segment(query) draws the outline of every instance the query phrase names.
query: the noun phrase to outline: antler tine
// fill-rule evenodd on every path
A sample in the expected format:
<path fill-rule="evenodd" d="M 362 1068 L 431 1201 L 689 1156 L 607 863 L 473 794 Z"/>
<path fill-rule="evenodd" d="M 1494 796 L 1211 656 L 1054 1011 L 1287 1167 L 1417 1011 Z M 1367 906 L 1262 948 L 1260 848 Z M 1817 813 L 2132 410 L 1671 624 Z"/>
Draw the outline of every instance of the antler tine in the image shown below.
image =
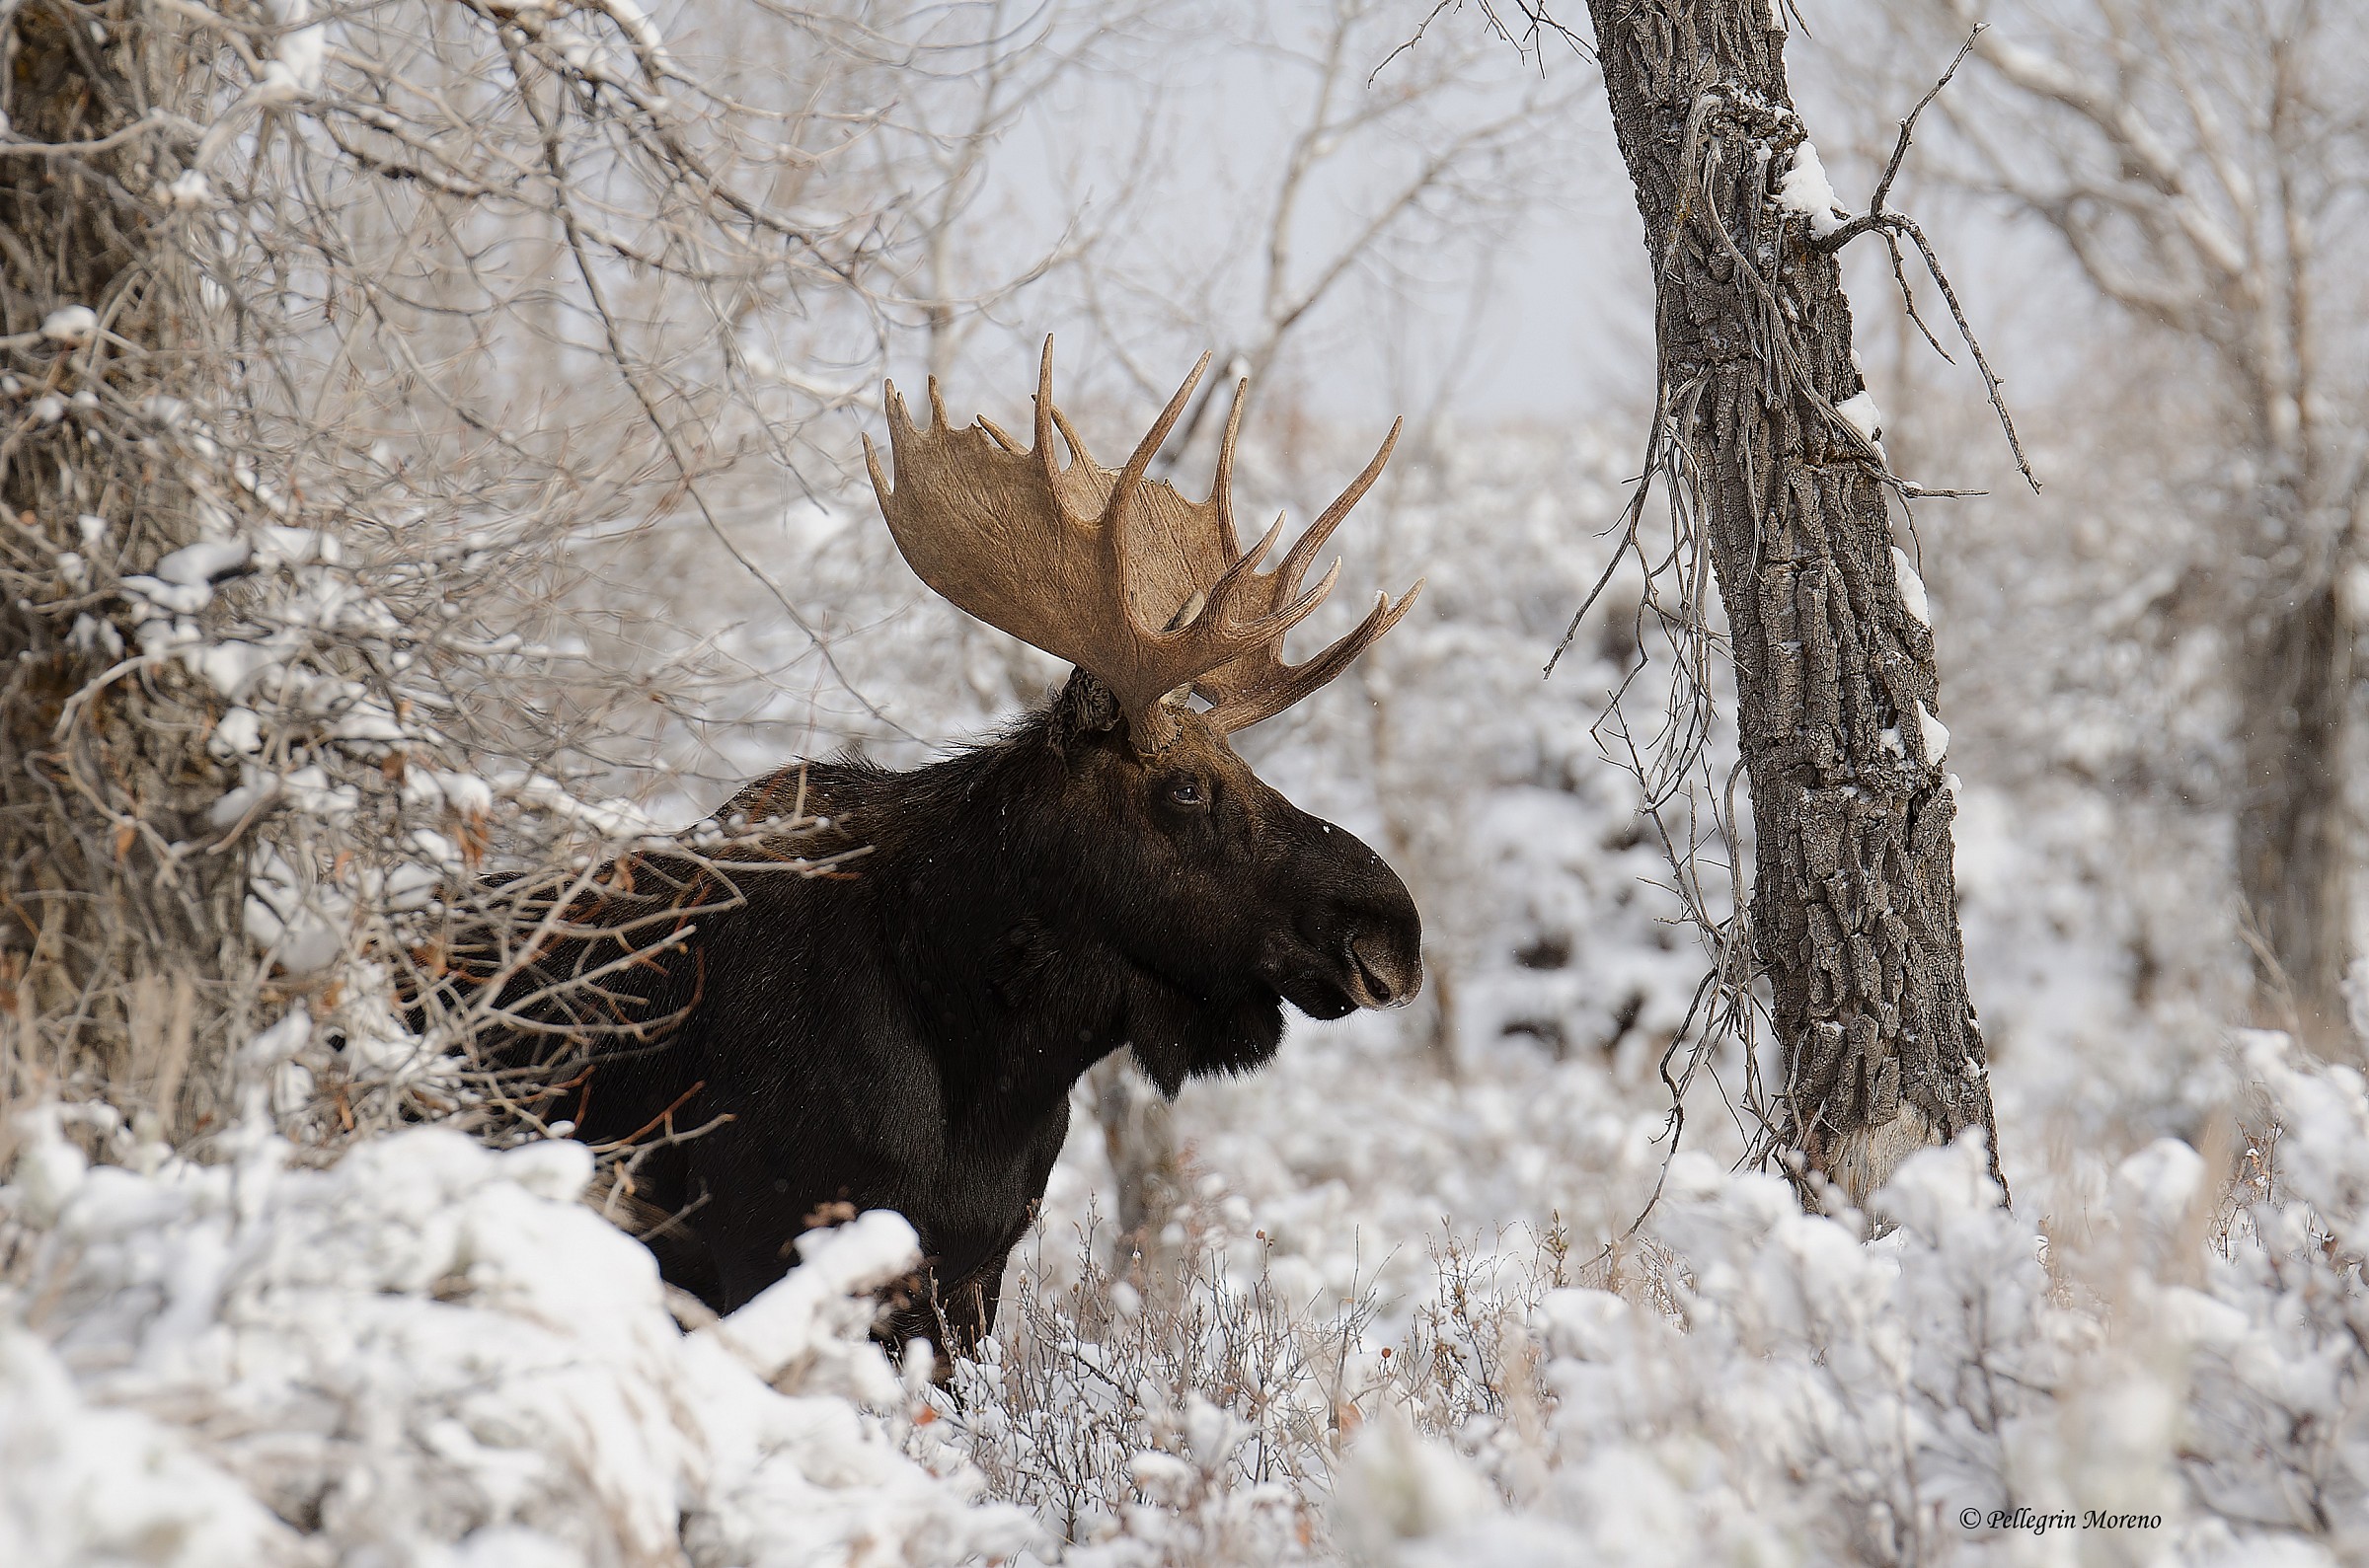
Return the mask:
<path fill-rule="evenodd" d="M 1247 398 L 1248 377 L 1238 379 L 1220 448 L 1209 503 L 1215 512 L 1218 537 L 1229 563 L 1203 597 L 1204 604 L 1216 604 L 1221 618 L 1227 614 L 1231 597 L 1269 553 L 1282 533 L 1286 515 L 1279 512 L 1275 521 L 1247 556 L 1240 550 L 1234 515 L 1231 484 L 1236 443 Z"/>
<path fill-rule="evenodd" d="M 1114 520 L 1132 496 L 1151 463 L 1184 411 L 1200 378 L 1210 363 L 1212 355 L 1205 351 L 1139 443 L 1118 475 L 1108 505 L 1108 515 Z"/>
<path fill-rule="evenodd" d="M 927 394 L 932 412 L 933 430 L 943 432 L 954 428 L 945 407 L 938 378 L 934 374 L 927 377 Z"/>
<path fill-rule="evenodd" d="M 1332 534 L 1379 479 L 1392 453 L 1403 426 L 1403 417 L 1395 422 L 1369 463 L 1311 525 L 1277 566 L 1278 595 L 1296 591 L 1298 580 Z"/>
<path fill-rule="evenodd" d="M 1053 449 L 1054 412 L 1052 392 L 1053 374 L 1053 336 L 1048 333 L 1041 351 L 1039 377 L 1033 411 L 1033 448 L 1048 486 L 1055 485 L 1058 479 L 1058 461 Z"/>
<path fill-rule="evenodd" d="M 1249 378 L 1245 376 L 1238 379 L 1218 456 L 1210 498 L 1216 509 L 1220 540 L 1231 561 L 1240 555 L 1234 516 L 1231 484 L 1237 439 L 1246 404 Z M 1270 531 L 1259 554 L 1262 556 L 1280 529 L 1280 516 L 1275 529 Z"/>
<path fill-rule="evenodd" d="M 1274 716 L 1333 680 L 1371 645 L 1400 622 L 1412 607 L 1427 579 L 1419 579 L 1394 605 L 1385 593 L 1378 593 L 1375 606 L 1359 625 L 1316 655 L 1296 666 L 1277 665 L 1264 682 L 1251 689 L 1231 694 L 1209 711 L 1208 718 L 1222 732 L 1230 734 Z"/>
<path fill-rule="evenodd" d="M 1334 679 L 1411 609 L 1421 582 L 1395 603 L 1383 594 L 1357 627 L 1312 658 L 1294 667 L 1280 657 L 1283 634 L 1307 618 L 1336 586 L 1342 567 L 1337 558 L 1321 581 L 1303 592 L 1299 584 L 1315 555 L 1379 479 L 1404 425 L 1395 423 L 1370 462 L 1309 527 L 1272 573 L 1251 575 L 1229 566 L 1210 596 L 1271 607 L 1232 634 L 1251 643 L 1247 651 L 1195 681 L 1195 689 L 1211 703 L 1209 721 L 1228 734 L 1276 714 Z"/>
<path fill-rule="evenodd" d="M 892 447 L 913 430 L 906 407 L 892 380 L 883 380 L 883 409 L 888 422 Z M 885 509 L 892 492 L 872 438 L 868 432 L 863 435 L 863 443 L 869 475 L 879 499 Z"/>
<path fill-rule="evenodd" d="M 1271 550 L 1283 531 L 1287 515 L 1279 511 L 1275 521 L 1250 552 L 1237 554 L 1221 575 L 1207 590 L 1208 599 L 1220 602 L 1234 589 L 1234 585 L 1248 577 Z"/>
<path fill-rule="evenodd" d="M 1299 595 L 1299 582 L 1316 553 L 1375 483 L 1391 455 L 1404 421 L 1396 420 L 1372 460 L 1298 540 L 1271 575 L 1270 600 L 1297 594 L 1291 603 L 1261 618 L 1252 625 L 1262 633 L 1271 628 L 1275 638 L 1307 618 L 1329 594 L 1342 567 L 1337 557 L 1318 586 Z M 1283 517 L 1279 514 L 1275 524 L 1252 555 L 1236 560 L 1210 591 L 1210 601 L 1219 605 L 1246 575 L 1248 565 L 1264 557 L 1283 528 Z M 1238 394 L 1236 415 L 1241 411 Z M 1233 433 L 1230 419 L 1229 441 Z"/>
<path fill-rule="evenodd" d="M 1083 459 L 1091 462 L 1091 455 L 1082 439 L 1064 412 L 1056 407 L 1053 411 L 1053 419 L 1072 462 Z"/>
<path fill-rule="evenodd" d="M 1153 458 L 1162 447 L 1183 412 L 1212 357 L 1206 350 L 1141 440 L 1114 481 L 1103 514 L 1104 549 L 1115 581 L 1124 584 L 1129 580 L 1125 517 Z M 1131 606 L 1124 611 L 1131 622 L 1134 614 Z"/>
<path fill-rule="evenodd" d="M 1270 549 L 1284 527 L 1285 516 L 1279 513 L 1275 523 L 1251 553 L 1237 558 L 1207 592 L 1213 624 L 1223 627 L 1234 620 L 1233 601 L 1238 598 L 1263 599 L 1270 606 L 1290 588 L 1279 571 L 1256 578 L 1253 569 Z M 1337 559 L 1318 585 L 1286 604 L 1261 612 L 1240 627 L 1228 628 L 1228 635 L 1246 646 L 1278 640 L 1292 628 L 1311 615 L 1332 590 L 1342 567 Z"/>
<path fill-rule="evenodd" d="M 1282 634 L 1309 616 L 1327 598 L 1337 582 L 1341 569 L 1342 562 L 1337 558 L 1322 580 L 1315 586 L 1289 604 L 1271 613 L 1259 624 L 1261 628 L 1270 623 L 1278 623 L 1275 636 L 1278 640 Z"/>

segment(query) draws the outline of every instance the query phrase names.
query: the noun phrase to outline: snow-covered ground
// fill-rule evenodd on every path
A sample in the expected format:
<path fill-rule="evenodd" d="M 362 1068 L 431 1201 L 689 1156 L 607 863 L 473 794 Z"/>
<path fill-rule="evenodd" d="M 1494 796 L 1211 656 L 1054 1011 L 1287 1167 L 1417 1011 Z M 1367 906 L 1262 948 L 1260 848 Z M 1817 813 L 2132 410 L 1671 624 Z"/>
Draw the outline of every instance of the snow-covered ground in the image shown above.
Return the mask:
<path fill-rule="evenodd" d="M 670 1314 L 650 1254 L 576 1200 L 593 1168 L 581 1145 L 554 1140 L 494 1154 L 459 1133 L 423 1127 L 364 1143 L 327 1171 L 290 1166 L 291 1148 L 259 1126 L 235 1159 L 198 1168 L 148 1150 L 135 1166 L 89 1166 L 48 1115 L 35 1114 L 0 1218 L 16 1265 L 0 1322 L 0 1495 L 12 1565 L 448 1563 L 473 1565 L 933 1563 L 1009 1554 L 1037 1535 L 1024 1515 L 980 1501 L 978 1479 L 950 1457 L 933 1469 L 907 1425 L 859 1412 L 902 1409 L 907 1392 L 885 1357 L 865 1339 L 870 1305 L 849 1296 L 902 1275 L 919 1257 L 910 1227 L 882 1213 L 828 1233 L 784 1284 L 724 1321 L 686 1333 Z"/>

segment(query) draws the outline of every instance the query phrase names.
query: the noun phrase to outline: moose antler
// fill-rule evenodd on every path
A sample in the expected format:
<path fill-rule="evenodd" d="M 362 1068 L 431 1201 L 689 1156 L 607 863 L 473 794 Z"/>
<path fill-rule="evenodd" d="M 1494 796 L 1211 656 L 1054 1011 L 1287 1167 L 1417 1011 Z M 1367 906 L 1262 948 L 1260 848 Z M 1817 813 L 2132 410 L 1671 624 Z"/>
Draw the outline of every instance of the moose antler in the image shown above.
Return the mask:
<path fill-rule="evenodd" d="M 968 428 L 952 427 L 934 377 L 929 386 L 933 425 L 916 431 L 892 383 L 885 396 L 896 481 L 892 489 L 869 435 L 865 454 L 881 510 L 902 555 L 925 583 L 962 610 L 1093 674 L 1109 688 L 1127 718 L 1131 740 L 1147 756 L 1166 747 L 1178 727 L 1168 701 L 1193 688 L 1212 703 L 1208 720 L 1227 733 L 1273 715 L 1334 678 L 1406 613 L 1421 583 L 1392 605 L 1385 596 L 1359 627 L 1299 667 L 1281 662 L 1282 637 L 1321 604 L 1339 574 L 1338 560 L 1312 590 L 1298 587 L 1314 555 L 1379 476 L 1399 433 L 1397 424 L 1367 468 L 1299 540 L 1272 573 L 1256 570 L 1282 532 L 1282 517 L 1248 555 L 1240 551 L 1232 518 L 1231 473 L 1247 382 L 1237 386 L 1210 498 L 1196 504 L 1145 472 L 1186 406 L 1210 358 L 1205 353 L 1119 471 L 1100 468 L 1052 400 L 1052 339 L 1047 336 L 1040 365 L 1032 446 L 1025 449 L 984 417 Z M 1053 444 L 1056 429 L 1072 460 L 1063 468 Z"/>
<path fill-rule="evenodd" d="M 1357 656 L 1406 616 L 1424 583 L 1420 578 L 1394 604 L 1378 591 L 1375 605 L 1358 627 L 1298 666 L 1283 662 L 1279 635 L 1195 681 L 1195 690 L 1212 704 L 1208 718 L 1228 734 L 1276 715 L 1338 676 Z M 1318 551 L 1379 478 L 1393 451 L 1404 420 L 1396 420 L 1369 464 L 1302 535 L 1272 573 L 1245 573 L 1267 607 L 1290 600 Z M 1234 451 L 1248 387 L 1247 378 L 1238 382 L 1220 451 L 1209 504 L 1215 508 L 1215 529 L 1231 564 L 1241 559 L 1232 514 L 1231 480 Z M 1265 554 L 1282 523 L 1282 516 L 1249 559 L 1253 566 Z M 1319 600 L 1329 592 L 1338 572 L 1338 560 L 1314 592 Z"/>

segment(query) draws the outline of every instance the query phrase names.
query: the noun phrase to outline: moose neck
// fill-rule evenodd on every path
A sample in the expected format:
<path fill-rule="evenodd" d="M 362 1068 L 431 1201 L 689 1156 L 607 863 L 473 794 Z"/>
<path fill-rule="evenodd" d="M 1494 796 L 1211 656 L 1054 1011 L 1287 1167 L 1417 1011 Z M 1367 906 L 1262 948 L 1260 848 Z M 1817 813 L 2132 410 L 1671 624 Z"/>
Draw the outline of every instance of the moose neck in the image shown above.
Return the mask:
<path fill-rule="evenodd" d="M 1068 718 L 1056 705 L 1025 716 L 1002 738 L 910 773 L 870 775 L 844 824 L 852 836 L 873 846 L 859 873 L 877 889 L 887 928 L 901 932 L 894 958 L 955 1105 L 965 1123 L 1014 1126 L 1032 1124 L 1056 1106 L 1088 1067 L 1127 1042 L 1131 966 L 1095 929 L 1091 877 L 1079 861 L 1077 825 L 1060 820 L 1067 806 L 1060 730 Z"/>

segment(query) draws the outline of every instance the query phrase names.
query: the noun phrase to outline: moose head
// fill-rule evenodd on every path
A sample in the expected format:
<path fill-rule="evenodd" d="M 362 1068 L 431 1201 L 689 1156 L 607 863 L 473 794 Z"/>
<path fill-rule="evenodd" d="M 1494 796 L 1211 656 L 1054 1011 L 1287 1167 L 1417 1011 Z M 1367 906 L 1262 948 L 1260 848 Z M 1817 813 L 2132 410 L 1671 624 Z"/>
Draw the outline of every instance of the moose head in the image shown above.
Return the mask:
<path fill-rule="evenodd" d="M 1232 734 L 1282 711 L 1334 679 L 1408 613 L 1422 585 L 1377 602 L 1357 627 L 1300 665 L 1281 658 L 1284 635 L 1321 606 L 1340 574 L 1338 560 L 1313 588 L 1301 588 L 1314 558 L 1381 475 L 1400 432 L 1395 423 L 1372 460 L 1268 572 L 1259 568 L 1282 535 L 1282 516 L 1247 554 L 1236 533 L 1231 481 L 1248 381 L 1236 385 L 1208 499 L 1196 503 L 1146 472 L 1189 402 L 1210 360 L 1204 354 L 1119 470 L 1101 467 L 1053 399 L 1051 338 L 1040 359 L 1032 445 L 1025 448 L 987 418 L 956 428 L 931 380 L 932 428 L 917 430 L 892 383 L 885 394 L 895 484 L 867 437 L 866 460 L 883 515 L 903 556 L 928 586 L 972 616 L 1074 664 L 1076 673 L 1048 715 L 1064 765 L 1064 819 L 1082 825 L 1073 864 L 1109 870 L 1085 897 L 1114 946 L 1196 1004 L 1204 1028 L 1131 1041 L 1144 1068 L 1171 1093 L 1186 1071 L 1240 1070 L 1269 1056 L 1280 1033 L 1279 997 L 1318 1019 L 1409 1002 L 1420 988 L 1419 920 L 1403 884 L 1371 850 L 1345 831 L 1306 814 L 1258 778 L 1230 745 Z M 1254 1000 L 1213 1036 L 1207 1003 L 1237 994 Z"/>

